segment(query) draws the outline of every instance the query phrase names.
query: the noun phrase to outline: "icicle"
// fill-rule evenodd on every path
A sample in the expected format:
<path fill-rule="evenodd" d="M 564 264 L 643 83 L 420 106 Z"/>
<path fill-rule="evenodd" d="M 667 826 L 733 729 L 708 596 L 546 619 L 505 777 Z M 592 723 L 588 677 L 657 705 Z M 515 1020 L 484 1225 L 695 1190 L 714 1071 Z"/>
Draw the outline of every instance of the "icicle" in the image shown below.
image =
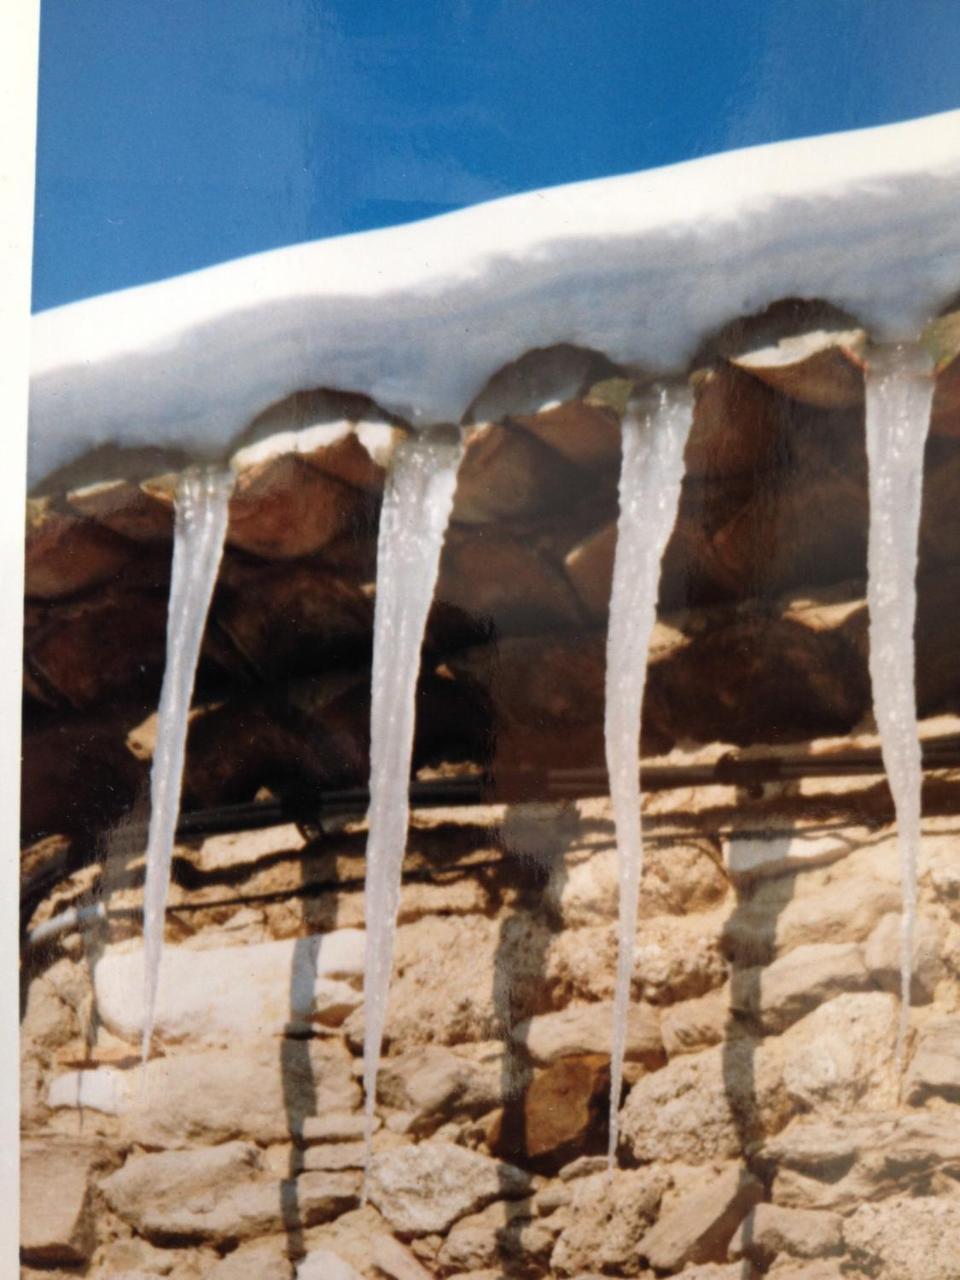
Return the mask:
<path fill-rule="evenodd" d="M 365 918 L 366 922 L 364 1070 L 367 1165 L 369 1161 L 377 1084 L 409 814 L 408 798 L 415 723 L 415 700 L 423 637 L 437 577 L 440 554 L 452 506 L 462 447 L 459 434 L 448 430 L 416 433 L 397 446 L 388 477 L 379 526 L 372 679 L 369 830 L 366 853 Z"/>
<path fill-rule="evenodd" d="M 151 813 L 148 833 L 144 898 L 144 1008 L 142 1059 L 147 1062 L 151 1042 L 164 934 L 164 918 L 173 845 L 179 810 L 189 712 L 199 654 L 209 606 L 223 551 L 234 476 L 229 471 L 190 468 L 183 473 L 175 496 L 175 532 L 167 627 L 167 656 L 159 708 L 156 741 L 151 776 Z"/>
<path fill-rule="evenodd" d="M 683 472 L 684 451 L 692 420 L 692 397 L 687 387 L 660 388 L 649 407 L 630 407 L 622 423 L 622 458 L 619 489 L 620 506 L 607 644 L 605 733 L 606 755 L 617 840 L 619 864 L 618 964 L 615 990 L 611 1077 L 609 1164 L 613 1166 L 618 1138 L 618 1106 L 622 1079 L 631 975 L 633 966 L 637 908 L 643 856 L 640 789 L 640 731 L 649 642 L 655 622 L 661 560 L 676 518 Z"/>
<path fill-rule="evenodd" d="M 923 462 L 934 388 L 931 361 L 922 347 L 908 345 L 880 349 L 870 358 L 866 378 L 866 431 L 870 508 L 867 593 L 870 622 L 870 668 L 874 708 L 884 762 L 895 807 L 900 855 L 902 905 L 901 928 L 901 1012 L 896 1051 L 897 1079 L 901 1079 L 908 1026 L 920 839 L 922 769 L 916 710 L 914 630 L 916 606 L 916 582 Z"/>

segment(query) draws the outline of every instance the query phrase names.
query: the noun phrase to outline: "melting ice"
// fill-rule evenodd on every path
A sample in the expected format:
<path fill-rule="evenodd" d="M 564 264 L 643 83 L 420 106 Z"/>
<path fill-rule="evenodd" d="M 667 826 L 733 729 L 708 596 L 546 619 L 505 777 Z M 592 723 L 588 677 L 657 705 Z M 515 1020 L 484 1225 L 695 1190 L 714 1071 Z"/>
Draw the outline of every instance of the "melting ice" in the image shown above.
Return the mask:
<path fill-rule="evenodd" d="M 167 655 L 158 715 L 157 734 L 151 776 L 151 811 L 147 843 L 144 900 L 144 1009 L 142 1057 L 147 1060 L 152 1035 L 164 931 L 164 918 L 173 845 L 179 810 L 189 711 L 205 623 L 223 552 L 234 475 L 227 470 L 190 468 L 183 473 L 175 497 L 175 531 L 167 627 Z"/>
<path fill-rule="evenodd" d="M 683 455 L 692 419 L 692 397 L 686 386 L 656 390 L 647 407 L 631 407 L 623 419 L 618 525 L 607 646 L 605 732 L 606 756 L 617 839 L 619 866 L 618 962 L 615 991 L 611 1078 L 609 1158 L 613 1163 L 618 1137 L 618 1107 L 622 1078 L 631 972 L 633 966 L 637 908 L 643 856 L 640 790 L 640 731 L 649 642 L 655 622 L 661 560 L 676 518 L 683 472 Z"/>
<path fill-rule="evenodd" d="M 409 814 L 408 796 L 415 725 L 415 699 L 424 633 L 438 572 L 439 558 L 452 506 L 462 448 L 459 433 L 450 429 L 416 433 L 397 446 L 387 481 L 379 526 L 372 676 L 370 797 L 366 857 L 365 917 L 366 921 L 364 1079 L 368 1159 L 379 1068 Z"/>
<path fill-rule="evenodd" d="M 866 375 L 866 440 L 869 474 L 868 604 L 870 621 L 870 669 L 875 717 L 880 736 L 883 760 L 895 806 L 900 854 L 902 903 L 901 934 L 901 1015 L 897 1046 L 897 1073 L 900 1078 L 909 1016 L 920 838 L 922 772 L 916 708 L 914 630 L 916 607 L 916 578 L 924 453 L 934 389 L 931 361 L 921 347 L 911 345 L 883 348 L 871 358 Z"/>

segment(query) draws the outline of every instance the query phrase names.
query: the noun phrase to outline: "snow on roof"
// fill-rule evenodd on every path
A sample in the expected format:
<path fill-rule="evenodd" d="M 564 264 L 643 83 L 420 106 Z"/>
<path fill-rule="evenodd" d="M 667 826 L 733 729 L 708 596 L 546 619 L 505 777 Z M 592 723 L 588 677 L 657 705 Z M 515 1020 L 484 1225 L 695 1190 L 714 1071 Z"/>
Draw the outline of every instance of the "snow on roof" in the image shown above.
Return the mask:
<path fill-rule="evenodd" d="M 817 298 L 836 304 L 881 338 L 913 335 L 960 287 L 960 110 L 892 126 L 734 151 L 652 171 L 530 192 L 411 225 L 297 245 L 40 313 L 34 318 L 30 450 L 31 484 L 103 443 L 181 447 L 208 456 L 222 455 L 255 413 L 296 389 L 322 385 L 361 391 L 413 423 L 456 422 L 492 372 L 525 351 L 564 342 L 598 349 L 615 361 L 661 371 L 683 367 L 707 333 L 786 296 Z"/>

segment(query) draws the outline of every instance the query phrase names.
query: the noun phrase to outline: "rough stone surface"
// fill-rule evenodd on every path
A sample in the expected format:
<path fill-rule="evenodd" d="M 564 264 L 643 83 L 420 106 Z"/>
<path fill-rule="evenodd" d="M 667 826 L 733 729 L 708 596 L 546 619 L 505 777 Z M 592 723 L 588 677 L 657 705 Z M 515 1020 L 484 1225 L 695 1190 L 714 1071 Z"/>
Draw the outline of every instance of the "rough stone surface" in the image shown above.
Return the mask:
<path fill-rule="evenodd" d="M 900 1198 L 859 1205 L 845 1221 L 843 1229 L 846 1247 L 854 1263 L 879 1280 L 899 1280 L 907 1275 L 912 1280 L 940 1280 L 960 1274 L 960 1201 L 954 1198 L 919 1197 L 910 1199 Z"/>
<path fill-rule="evenodd" d="M 890 913 L 881 918 L 867 940 L 864 950 L 864 958 L 872 980 L 884 989 L 899 995 L 901 986 L 900 951 L 901 917 L 899 913 Z M 911 1004 L 928 1004 L 933 998 L 937 982 L 942 972 L 943 929 L 939 920 L 928 916 L 914 935 L 911 976 Z"/>
<path fill-rule="evenodd" d="M 841 995 L 821 1006 L 788 1030 L 782 1038 L 784 1049 L 784 1085 L 791 1100 L 802 1109 L 850 1108 L 860 1103 L 875 1107 L 893 1102 L 896 1086 L 893 1076 L 894 1049 L 898 1012 L 895 998 L 885 993 L 872 992 Z"/>
<path fill-rule="evenodd" d="M 112 1208 L 138 1231 L 154 1239 L 189 1238 L 200 1240 L 232 1241 L 282 1230 L 288 1221 L 297 1221 L 309 1224 L 337 1216 L 359 1202 L 360 1176 L 352 1173 L 308 1173 L 287 1184 L 263 1175 L 259 1149 L 250 1143 L 234 1142 L 215 1147 L 129 1156 L 125 1166 L 105 1180 L 101 1187 Z"/>
<path fill-rule="evenodd" d="M 550 1265 L 559 1275 L 570 1276 L 600 1266 L 604 1271 L 632 1275 L 638 1274 L 640 1268 L 636 1244 L 655 1219 L 665 1190 L 670 1184 L 670 1176 L 660 1168 L 615 1171 L 610 1175 L 605 1171 L 579 1178 L 572 1185 L 572 1197 L 569 1207 L 563 1214 L 563 1228 L 551 1256 Z"/>
<path fill-rule="evenodd" d="M 428 1141 L 415 1146 L 407 1146 L 376 1155 L 372 1161 L 368 1181 L 369 1200 L 397 1230 L 404 1234 L 421 1235 L 445 1231 L 460 1217 L 478 1210 L 495 1199 L 520 1196 L 529 1188 L 529 1177 L 522 1170 L 443 1141 Z"/>
<path fill-rule="evenodd" d="M 310 938 L 203 950 L 174 947 L 165 948 L 160 969 L 155 1029 L 159 1041 L 228 1045 L 239 1036 L 279 1035 L 292 1026 L 309 1025 L 312 1019 L 338 1023 L 361 1003 L 362 995 L 344 980 L 363 975 L 364 933 L 352 928 Z M 141 1000 L 143 953 L 141 949 L 104 955 L 96 967 L 96 996 L 99 1015 L 112 1032 L 137 1043 L 142 1030 Z"/>
<path fill-rule="evenodd" d="M 761 1154 L 776 1170 L 773 1185 L 773 1202 L 793 1207 L 830 1209 L 846 1214 L 862 1202 L 903 1194 L 953 1193 L 960 1176 L 960 1138 L 955 1125 L 944 1123 L 944 1117 L 934 1112 L 879 1112 L 830 1117 L 803 1117 L 765 1144 Z"/>
<path fill-rule="evenodd" d="M 711 1171 L 663 1212 L 655 1225 L 638 1244 L 639 1253 L 657 1269 L 678 1270 L 690 1263 L 723 1262 L 726 1258 L 727 1244 L 747 1213 L 761 1199 L 763 1187 L 743 1166 L 732 1166 L 720 1172 Z"/>
<path fill-rule="evenodd" d="M 694 1164 L 735 1157 L 763 1132 L 777 1131 L 790 1115 L 782 1083 L 782 1067 L 777 1047 L 743 1038 L 697 1053 L 673 1059 L 661 1070 L 644 1077 L 633 1087 L 621 1112 L 622 1141 L 639 1161 L 676 1160 Z"/>
<path fill-rule="evenodd" d="M 486 1061 L 478 1061 L 441 1046 L 424 1045 L 383 1061 L 378 1083 L 379 1102 L 411 1114 L 413 1131 L 427 1133 L 457 1113 L 470 1115 L 488 1111 L 501 1102 L 505 1086 L 505 1072 L 502 1049 L 496 1046 Z"/>
<path fill-rule="evenodd" d="M 95 1242 L 95 1230 L 90 1197 L 90 1181 L 96 1150 L 89 1144 L 58 1142 L 26 1141 L 21 1148 L 21 1247 L 25 1261 L 46 1264 L 81 1264 L 91 1256 Z"/>
<path fill-rule="evenodd" d="M 612 1002 L 599 1002 L 594 1004 L 570 1006 L 563 1010 L 538 1016 L 523 1022 L 513 1029 L 514 1039 L 525 1048 L 535 1063 L 548 1066 L 561 1058 L 609 1052 L 612 1023 Z M 662 1062 L 663 1049 L 658 1012 L 645 1004 L 632 1004 L 627 1021 L 626 1060 L 657 1067 Z"/>
<path fill-rule="evenodd" d="M 780 1253 L 801 1259 L 817 1259 L 842 1252 L 843 1243 L 843 1221 L 839 1215 L 829 1212 L 787 1208 L 780 1205 L 761 1203 L 753 1208 L 735 1232 L 728 1249 L 732 1258 L 746 1257 L 760 1265 L 768 1266 Z"/>
<path fill-rule="evenodd" d="M 725 988 L 710 992 L 701 997 L 672 1005 L 664 1010 L 661 1019 L 661 1032 L 666 1053 L 672 1058 L 681 1054 L 698 1052 L 721 1042 L 724 1038 L 731 1019 L 730 992 Z"/>
<path fill-rule="evenodd" d="M 518 1099 L 507 1104 L 501 1122 L 491 1140 L 491 1149 L 505 1158 L 521 1157 L 539 1167 L 558 1168 L 578 1151 L 597 1149 L 604 1143 L 609 1105 L 610 1069 L 608 1056 L 595 1054 L 562 1058 L 535 1075 Z"/>
<path fill-rule="evenodd" d="M 193 1141 L 218 1142 L 243 1135 L 259 1142 L 282 1141 L 298 1133 L 308 1115 L 352 1110 L 360 1102 L 360 1087 L 352 1077 L 349 1059 L 336 1047 L 324 1041 L 275 1040 L 251 1042 L 242 1049 L 243 1070 L 238 1072 L 234 1053 L 224 1050 L 184 1053 L 149 1062 L 143 1091 L 134 1088 L 124 1122 L 125 1131 L 136 1141 L 159 1146 Z"/>
<path fill-rule="evenodd" d="M 869 986 L 869 978 L 861 947 L 854 943 L 820 943 L 796 947 L 766 966 L 738 972 L 733 984 L 733 1003 L 738 1010 L 754 1015 L 766 1032 L 781 1032 L 806 1013 L 840 993 L 862 990 Z"/>
<path fill-rule="evenodd" d="M 480 1270 L 489 1267 L 532 1260 L 546 1261 L 562 1224 L 552 1219 L 539 1218 L 530 1199 L 513 1202 L 497 1201 L 479 1213 L 462 1218 L 452 1227 L 438 1256 L 439 1263 L 445 1268 L 466 1271 Z"/>
<path fill-rule="evenodd" d="M 906 1079 L 906 1093 L 910 1103 L 919 1104 L 931 1097 L 941 1097 L 955 1103 L 960 1101 L 960 1013 L 936 1018 L 927 1023 L 920 1033 Z"/>

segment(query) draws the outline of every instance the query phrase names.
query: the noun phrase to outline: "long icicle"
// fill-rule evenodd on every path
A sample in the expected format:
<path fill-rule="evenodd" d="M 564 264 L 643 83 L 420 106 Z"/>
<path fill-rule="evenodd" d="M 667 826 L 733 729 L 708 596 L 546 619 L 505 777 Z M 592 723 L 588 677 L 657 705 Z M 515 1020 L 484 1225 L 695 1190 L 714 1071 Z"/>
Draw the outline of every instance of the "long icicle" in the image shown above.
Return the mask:
<path fill-rule="evenodd" d="M 377 1086 L 409 816 L 409 789 L 415 725 L 415 701 L 424 632 L 438 574 L 440 554 L 452 506 L 462 448 L 460 434 L 449 429 L 413 434 L 397 447 L 388 476 L 379 526 L 372 675 L 370 796 L 365 884 L 366 949 L 364 991 L 365 1025 L 363 1075 L 365 1093 L 366 1143 L 365 1169 L 369 1167 Z"/>
<path fill-rule="evenodd" d="M 142 1061 L 148 1060 L 154 1023 L 171 860 L 181 794 L 189 711 L 204 628 L 226 538 L 229 501 L 235 480 L 229 470 L 190 468 L 183 473 L 175 497 L 175 534 L 167 624 L 167 655 L 158 715 L 157 735 L 151 774 L 151 810 L 147 841 L 144 898 L 144 995 Z"/>
<path fill-rule="evenodd" d="M 934 389 L 930 356 L 918 345 L 901 345 L 877 350 L 869 361 L 866 377 L 866 442 L 869 474 L 868 601 L 870 624 L 870 668 L 874 710 L 885 768 L 894 802 L 900 857 L 902 906 L 901 925 L 901 1007 L 896 1049 L 896 1077 L 901 1081 L 909 1019 L 920 841 L 922 771 L 915 696 L 915 648 L 916 580 L 924 453 Z"/>
<path fill-rule="evenodd" d="M 618 1140 L 618 1117 L 626 1039 L 626 1027 L 635 944 L 636 917 L 643 858 L 640 776 L 640 733 L 649 643 L 655 622 L 661 560 L 676 519 L 683 473 L 684 451 L 693 417 L 692 395 L 685 386 L 654 389 L 652 404 L 628 409 L 622 424 L 622 457 L 619 490 L 620 503 L 606 654 L 605 725 L 606 758 L 617 838 L 619 879 L 618 961 L 614 1002 L 608 1161 L 612 1168 Z"/>

